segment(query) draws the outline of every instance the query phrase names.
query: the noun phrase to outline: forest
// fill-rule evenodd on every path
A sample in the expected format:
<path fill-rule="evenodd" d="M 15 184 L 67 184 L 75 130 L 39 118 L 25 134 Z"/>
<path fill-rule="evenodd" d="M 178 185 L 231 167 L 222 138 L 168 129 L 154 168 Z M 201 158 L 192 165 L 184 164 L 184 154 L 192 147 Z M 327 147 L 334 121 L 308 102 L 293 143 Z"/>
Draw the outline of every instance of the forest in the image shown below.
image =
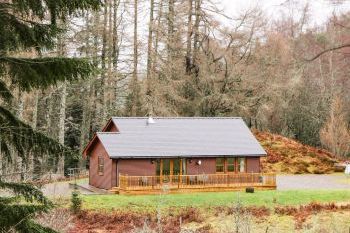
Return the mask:
<path fill-rule="evenodd" d="M 52 204 L 42 193 L 28 184 L 16 182 L 41 179 L 46 173 L 67 174 L 67 168 L 84 168 L 88 165 L 80 154 L 96 131 L 100 130 L 112 116 L 142 117 L 147 116 L 227 117 L 232 116 L 242 117 L 251 129 L 281 135 L 311 146 L 328 150 L 342 160 L 350 157 L 350 11 L 335 11 L 324 21 L 315 23 L 309 2 L 285 1 L 273 17 L 258 5 L 232 15 L 227 14 L 220 1 L 200 0 L 9 0 L 0 2 L 0 190 L 11 190 L 30 203 L 34 201 L 41 205 L 29 205 L 13 204 L 15 199 L 0 196 L 0 211 L 8 210 L 12 213 L 0 218 L 0 231 L 14 225 L 17 230 L 23 232 L 51 232 L 28 218 L 20 219 L 23 212 L 29 215 L 52 208 Z M 343 7 L 348 1 L 327 1 L 330 7 Z M 7 174 L 18 174 L 16 180 L 7 179 Z"/>
<path fill-rule="evenodd" d="M 104 0 L 95 10 L 83 9 L 79 14 L 71 12 L 64 18 L 58 18 L 54 25 L 61 31 L 52 39 L 50 48 L 40 48 L 26 44 L 20 49 L 12 49 L 5 43 L 2 49 L 17 59 L 50 59 L 54 57 L 83 58 L 90 63 L 76 71 L 72 63 L 69 71 L 76 72 L 73 80 L 57 76 L 54 83 L 47 82 L 39 90 L 36 84 L 15 85 L 18 80 L 5 77 L 9 75 L 19 76 L 34 75 L 37 70 L 10 64 L 12 70 L 7 69 L 6 59 L 2 61 L 1 85 L 7 88 L 4 97 L 9 93 L 13 98 L 3 104 L 15 118 L 73 151 L 65 158 L 66 167 L 84 166 L 79 154 L 96 131 L 100 130 L 111 116 L 241 116 L 250 127 L 286 136 L 312 146 L 322 147 L 341 157 L 348 156 L 350 149 L 349 123 L 350 119 L 350 80 L 348 76 L 349 32 L 349 12 L 335 13 L 322 24 L 314 24 L 310 14 L 310 4 L 289 3 L 283 6 L 280 13 L 281 17 L 271 18 L 257 6 L 233 16 L 226 15 L 220 5 L 209 0 Z M 3 156 L 1 167 L 4 173 L 13 172 L 19 167 L 29 170 L 35 168 L 34 164 L 40 164 L 40 170 L 50 159 L 49 155 L 35 162 L 29 152 L 28 163 L 22 166 L 22 156 L 12 150 L 9 157 Z M 42 13 L 42 17 L 33 17 L 30 13 L 35 10 L 26 7 L 27 1 L 12 1 L 17 4 L 23 3 L 24 12 L 18 13 L 36 23 L 30 26 L 44 26 L 50 14 Z M 58 168 L 63 170 L 62 160 Z M 56 67 L 46 66 L 45 68 L 60 69 Z M 299 14 L 293 14 L 297 8 Z M 52 72 L 48 75 L 58 75 Z M 48 169 L 53 167 L 52 162 Z"/>

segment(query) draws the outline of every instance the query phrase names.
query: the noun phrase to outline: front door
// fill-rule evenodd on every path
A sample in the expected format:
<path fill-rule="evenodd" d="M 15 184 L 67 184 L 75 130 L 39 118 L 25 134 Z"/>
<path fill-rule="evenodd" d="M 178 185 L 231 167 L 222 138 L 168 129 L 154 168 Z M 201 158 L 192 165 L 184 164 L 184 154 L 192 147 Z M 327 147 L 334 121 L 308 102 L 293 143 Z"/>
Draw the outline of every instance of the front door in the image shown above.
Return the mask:
<path fill-rule="evenodd" d="M 178 176 L 186 174 L 186 160 L 184 159 L 162 159 L 157 163 L 156 174 L 158 176 L 160 176 L 160 182 L 165 183 L 173 182 L 177 182 L 178 180 Z"/>

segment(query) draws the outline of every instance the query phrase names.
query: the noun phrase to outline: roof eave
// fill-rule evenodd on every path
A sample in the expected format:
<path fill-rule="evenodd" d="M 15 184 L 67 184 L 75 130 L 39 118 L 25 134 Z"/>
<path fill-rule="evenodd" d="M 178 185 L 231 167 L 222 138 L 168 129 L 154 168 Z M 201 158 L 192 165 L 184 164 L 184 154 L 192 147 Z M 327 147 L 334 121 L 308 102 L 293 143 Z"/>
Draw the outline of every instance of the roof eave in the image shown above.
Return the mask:
<path fill-rule="evenodd" d="M 83 157 L 86 157 L 88 154 L 90 150 L 90 149 L 97 139 L 97 135 L 95 132 L 93 137 L 89 142 L 84 149 L 82 153 Z"/>
<path fill-rule="evenodd" d="M 174 155 L 156 156 L 135 156 L 131 155 L 127 156 L 128 155 L 122 156 L 108 156 L 112 159 L 150 159 L 155 158 L 153 159 L 164 158 L 207 158 L 226 157 L 262 157 L 267 156 L 267 154 L 263 154 L 255 153 L 254 154 L 236 155 Z"/>

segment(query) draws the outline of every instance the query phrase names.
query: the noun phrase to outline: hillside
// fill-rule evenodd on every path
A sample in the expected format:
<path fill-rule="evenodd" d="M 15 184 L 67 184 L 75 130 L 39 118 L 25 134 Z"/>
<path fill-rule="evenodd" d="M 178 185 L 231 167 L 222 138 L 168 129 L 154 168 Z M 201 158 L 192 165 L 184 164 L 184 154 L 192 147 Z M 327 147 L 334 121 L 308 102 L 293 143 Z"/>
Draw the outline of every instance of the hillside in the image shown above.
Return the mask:
<path fill-rule="evenodd" d="M 321 174 L 334 172 L 334 163 L 338 162 L 337 158 L 329 152 L 325 150 L 305 145 L 297 141 L 278 135 L 265 132 L 254 131 L 255 135 L 268 154 L 266 158 L 262 159 L 262 167 L 264 172 L 290 173 L 295 174 L 302 174 L 306 173 Z"/>

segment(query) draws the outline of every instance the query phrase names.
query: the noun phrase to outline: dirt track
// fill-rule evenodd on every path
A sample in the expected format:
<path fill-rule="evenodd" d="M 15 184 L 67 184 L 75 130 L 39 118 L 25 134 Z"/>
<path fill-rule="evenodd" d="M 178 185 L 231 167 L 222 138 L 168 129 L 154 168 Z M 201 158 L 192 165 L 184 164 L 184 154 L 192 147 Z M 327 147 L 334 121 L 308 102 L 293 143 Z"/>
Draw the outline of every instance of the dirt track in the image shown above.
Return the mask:
<path fill-rule="evenodd" d="M 350 176 L 346 177 L 346 176 L 342 174 L 316 175 L 310 174 L 305 175 L 277 175 L 277 189 L 280 190 L 303 189 L 349 189 L 350 192 Z"/>

